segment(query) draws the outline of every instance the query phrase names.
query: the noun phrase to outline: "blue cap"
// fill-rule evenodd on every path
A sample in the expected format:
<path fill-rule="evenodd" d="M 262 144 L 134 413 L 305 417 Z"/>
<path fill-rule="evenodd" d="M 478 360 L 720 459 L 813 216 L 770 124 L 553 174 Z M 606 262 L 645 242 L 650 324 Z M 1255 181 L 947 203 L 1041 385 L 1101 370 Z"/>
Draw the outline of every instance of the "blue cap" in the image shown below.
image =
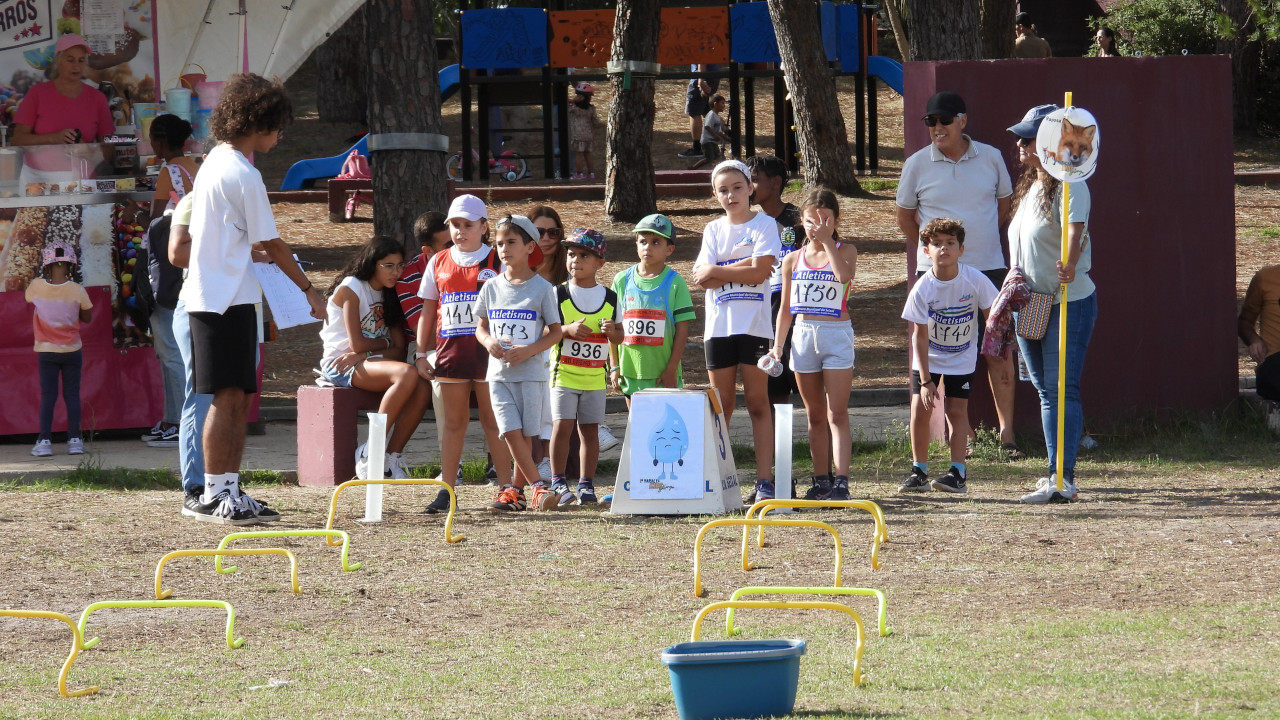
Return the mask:
<path fill-rule="evenodd" d="M 1034 107 L 1025 114 L 1021 122 L 1007 129 L 1022 138 L 1034 139 L 1037 135 L 1040 126 L 1045 117 L 1061 108 L 1055 104 L 1047 104 Z"/>

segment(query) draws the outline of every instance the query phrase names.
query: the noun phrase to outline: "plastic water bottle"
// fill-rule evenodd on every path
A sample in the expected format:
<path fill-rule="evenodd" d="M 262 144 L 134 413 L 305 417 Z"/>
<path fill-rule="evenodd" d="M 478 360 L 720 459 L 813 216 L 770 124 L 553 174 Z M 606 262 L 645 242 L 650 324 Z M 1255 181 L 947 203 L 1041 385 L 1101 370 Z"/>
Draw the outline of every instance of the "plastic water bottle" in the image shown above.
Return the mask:
<path fill-rule="evenodd" d="M 771 355 L 767 354 L 760 358 L 756 366 L 771 377 L 777 377 L 781 375 L 783 371 L 783 364 Z"/>
<path fill-rule="evenodd" d="M 504 350 L 511 349 L 514 345 L 514 340 L 512 336 L 508 335 L 498 335 L 497 339 L 500 345 Z"/>

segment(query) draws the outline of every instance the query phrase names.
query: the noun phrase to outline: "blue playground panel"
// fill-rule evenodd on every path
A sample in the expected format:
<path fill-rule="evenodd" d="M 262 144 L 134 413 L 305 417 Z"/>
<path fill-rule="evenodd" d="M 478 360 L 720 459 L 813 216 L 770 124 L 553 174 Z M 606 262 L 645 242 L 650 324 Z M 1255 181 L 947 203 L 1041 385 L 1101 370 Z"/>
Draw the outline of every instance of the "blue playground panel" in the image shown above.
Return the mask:
<path fill-rule="evenodd" d="M 873 55 L 868 57 L 868 74 L 878 77 L 886 83 L 900 95 L 904 94 L 903 87 L 903 66 L 899 62 L 887 57 Z"/>
<path fill-rule="evenodd" d="M 461 30 L 463 38 L 461 64 L 468 69 L 496 69 L 545 67 L 549 61 L 548 32 L 548 19 L 546 10 L 535 8 L 505 8 L 501 9 L 479 9 L 463 12 L 461 18 Z"/>
<path fill-rule="evenodd" d="M 740 63 L 781 62 L 776 36 L 766 3 L 760 2 L 735 3 L 729 7 L 730 21 L 730 51 L 731 61 Z M 843 9 L 847 7 L 856 13 L 857 6 L 836 6 L 831 2 L 827 1 L 820 4 L 820 14 L 822 38 L 828 61 L 834 62 L 844 54 L 847 43 L 842 39 L 846 36 L 852 36 L 853 57 L 857 58 L 857 15 L 852 16 L 853 28 L 849 33 L 844 32 L 839 19 L 845 16 Z"/>
<path fill-rule="evenodd" d="M 281 185 L 281 191 L 302 189 L 312 184 L 315 180 L 335 177 L 341 172 L 343 164 L 353 149 L 366 156 L 369 154 L 366 135 L 350 148 L 337 156 L 298 161 L 290 167 Z M 459 82 L 459 67 L 455 64 L 442 69 L 437 73 L 442 103 L 457 91 Z"/>

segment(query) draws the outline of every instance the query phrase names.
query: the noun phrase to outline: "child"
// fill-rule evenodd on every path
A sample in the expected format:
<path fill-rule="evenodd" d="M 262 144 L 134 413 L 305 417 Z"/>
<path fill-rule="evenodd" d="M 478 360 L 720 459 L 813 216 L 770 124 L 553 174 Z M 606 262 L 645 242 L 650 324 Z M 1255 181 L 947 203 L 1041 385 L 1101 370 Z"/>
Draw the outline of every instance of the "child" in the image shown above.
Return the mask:
<path fill-rule="evenodd" d="M 913 459 L 911 474 L 898 489 L 899 493 L 924 492 L 930 489 L 953 493 L 967 493 L 966 444 L 970 429 L 966 405 L 977 358 L 977 324 L 988 314 L 997 292 L 993 284 L 981 272 L 959 262 L 964 250 L 965 229 L 959 221 L 946 218 L 934 218 L 920 231 L 924 251 L 932 263 L 930 270 L 922 275 L 910 292 L 902 317 L 915 324 L 912 333 L 913 352 L 911 423 L 910 435 Z M 930 435 L 929 418 L 938 397 L 938 382 L 941 377 L 946 389 L 945 412 L 951 427 L 950 442 L 951 466 L 945 477 L 929 482 L 927 464 Z"/>
<path fill-rule="evenodd" d="M 772 478 L 773 430 L 767 391 L 767 374 L 756 365 L 772 344 L 773 334 L 767 283 L 777 256 L 781 253 L 777 221 L 767 215 L 751 210 L 751 171 L 739 160 L 727 160 L 717 165 L 712 174 L 714 196 L 726 213 L 705 226 L 702 245 L 693 270 L 693 280 L 706 290 L 705 355 L 712 386 L 717 390 L 727 426 L 734 411 L 737 375 L 741 375 L 747 409 L 751 420 L 758 481 L 754 494 L 757 501 L 775 497 Z"/>
<path fill-rule="evenodd" d="M 709 162 L 719 161 L 724 157 L 723 144 L 728 143 L 730 138 L 725 134 L 723 121 L 719 113 L 725 112 L 726 106 L 725 98 L 720 94 L 716 94 L 711 99 L 711 109 L 706 115 L 703 123 L 701 143 L 703 157 L 691 165 L 689 169 L 696 169 Z"/>
<path fill-rule="evenodd" d="M 211 133 L 220 143 L 208 153 L 193 191 L 189 272 L 180 294 L 189 316 L 193 357 L 193 392 L 214 395 L 203 433 L 205 484 L 203 495 L 186 497 L 183 507 L 198 519 L 227 524 L 246 524 L 279 520 L 279 513 L 240 491 L 238 473 L 241 463 L 250 397 L 258 388 L 257 364 L 259 323 L 255 307 L 262 295 L 251 265 L 255 248 L 260 250 L 301 290 L 317 320 L 325 317 L 324 300 L 300 268 L 287 244 L 279 238 L 262 176 L 247 159 L 252 155 L 269 152 L 277 144 L 282 131 L 292 120 L 292 105 L 283 85 L 250 73 L 230 77 L 210 118 Z"/>
<path fill-rule="evenodd" d="M 666 262 L 674 250 L 675 230 L 669 219 L 662 214 L 653 214 L 642 219 L 634 228 L 639 263 L 618 274 L 614 279 L 613 290 L 619 300 L 623 327 L 622 344 L 611 353 L 610 380 L 615 390 L 624 394 L 630 407 L 631 396 L 638 390 L 657 387 L 683 388 L 681 358 L 688 336 L 688 326 L 695 316 L 692 300 L 685 280 L 674 270 L 667 267 Z"/>
<path fill-rule="evenodd" d="M 335 278 L 327 296 L 327 319 L 320 332 L 324 353 L 321 362 L 321 375 L 336 387 L 354 387 L 383 394 L 378 411 L 387 416 L 386 457 L 392 478 L 409 478 L 403 455 L 404 448 L 420 422 L 431 399 L 430 383 L 419 376 L 415 368 L 403 361 L 407 342 L 403 332 L 404 319 L 394 288 L 403 264 L 404 252 L 400 241 L 384 236 L 374 236 Z M 368 442 L 356 449 L 356 474 L 361 479 L 382 478 L 383 468 L 377 468 L 372 475 L 368 466 Z"/>
<path fill-rule="evenodd" d="M 574 85 L 575 97 L 569 107 L 569 125 L 572 148 L 575 152 L 575 162 L 577 170 L 573 179 L 595 179 L 592 154 L 593 148 L 594 131 L 600 124 L 595 107 L 591 103 L 595 89 L 585 81 Z"/>
<path fill-rule="evenodd" d="M 770 354 L 776 359 L 786 361 L 794 371 L 806 412 L 814 472 L 813 483 L 804 497 L 809 500 L 849 500 L 848 480 L 851 449 L 848 402 L 852 384 L 854 357 L 854 332 L 847 309 L 857 262 L 857 250 L 853 245 L 840 243 L 836 228 L 839 216 L 839 202 L 832 191 L 820 188 L 810 192 L 800 206 L 808 243 L 782 260 L 781 293 L 787 304 L 777 314 L 775 342 Z M 789 357 L 784 356 L 784 342 L 793 326 L 795 330 Z M 834 457 L 835 474 L 818 472 L 820 468 L 827 468 Z"/>
<path fill-rule="evenodd" d="M 567 250 L 566 266 L 570 274 L 569 282 L 555 287 L 564 338 L 553 347 L 551 400 L 553 425 L 552 442 L 552 492 L 561 508 L 573 503 L 592 504 L 597 502 L 593 482 L 600 449 L 598 429 L 605 416 L 607 366 L 614 344 L 622 341 L 622 328 L 618 321 L 619 300 L 614 291 L 599 284 L 596 276 L 606 262 L 606 243 L 602 234 L 592 229 L 575 229 L 562 241 Z M 575 495 L 568 487 L 565 472 L 575 421 L 580 441 L 579 476 Z"/>
<path fill-rule="evenodd" d="M 414 224 L 413 233 L 422 251 L 404 265 L 399 277 L 395 282 L 395 289 L 404 318 L 404 332 L 409 340 L 416 341 L 416 331 L 423 300 L 417 295 L 427 264 L 433 256 L 451 246 L 449 227 L 443 212 L 429 211 L 418 216 Z"/>
<path fill-rule="evenodd" d="M 522 215 L 508 215 L 498 222 L 495 248 L 505 268 L 502 274 L 485 283 L 474 306 L 477 320 L 476 339 L 490 354 L 486 379 L 489 384 L 489 398 L 498 421 L 498 429 L 516 464 L 514 485 L 504 484 L 495 494 L 489 509 L 493 511 L 520 511 L 527 507 L 523 487 L 532 482 L 534 507 L 547 511 L 557 505 L 557 498 L 539 477 L 531 454 L 530 439 L 538 435 L 542 424 L 543 397 L 548 391 L 548 371 L 541 354 L 562 340 L 562 332 L 554 288 L 534 271 L 537 262 L 531 262 L 538 232 L 532 221 Z"/>
<path fill-rule="evenodd" d="M 500 438 L 486 379 L 486 350 L 477 339 L 477 301 L 482 288 L 497 275 L 502 266 L 497 251 L 485 244 L 489 231 L 486 206 L 477 196 L 465 194 L 454 199 L 447 214 L 452 247 L 433 256 L 427 265 L 418 294 L 424 300 L 417 327 L 418 348 L 415 354 L 415 363 L 421 376 L 438 384 L 444 423 L 438 423 L 442 479 L 455 485 L 461 462 L 463 442 L 469 422 L 470 398 L 474 390 L 480 423 L 502 484 L 510 483 L 510 458 Z M 449 511 L 450 494 L 442 488 L 424 511 L 430 514 Z"/>
<path fill-rule="evenodd" d="M 92 320 L 92 302 L 83 287 L 71 278 L 77 262 L 74 248 L 62 241 L 52 241 L 43 251 L 42 277 L 33 279 L 25 290 L 25 300 L 34 305 L 33 326 L 41 387 L 40 434 L 30 453 L 36 457 L 52 457 L 52 425 L 60 378 L 67 419 L 68 455 L 83 455 L 83 443 L 80 431 L 81 408 L 80 389 L 82 357 L 79 325 Z"/>

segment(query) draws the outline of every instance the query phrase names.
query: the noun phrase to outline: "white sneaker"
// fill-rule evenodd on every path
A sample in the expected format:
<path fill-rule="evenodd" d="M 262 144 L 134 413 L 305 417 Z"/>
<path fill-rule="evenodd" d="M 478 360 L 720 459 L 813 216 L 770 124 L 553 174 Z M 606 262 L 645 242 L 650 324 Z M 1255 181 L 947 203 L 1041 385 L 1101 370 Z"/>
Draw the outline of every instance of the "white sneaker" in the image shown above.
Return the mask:
<path fill-rule="evenodd" d="M 82 455 L 84 452 L 84 447 L 82 438 L 77 437 L 68 439 L 68 455 Z"/>
<path fill-rule="evenodd" d="M 540 479 L 550 481 L 553 476 L 552 470 L 550 465 L 549 458 L 544 458 L 538 463 L 537 468 L 538 474 Z"/>
<path fill-rule="evenodd" d="M 599 450 L 603 452 L 607 451 L 619 445 L 621 441 L 613 435 L 606 425 L 602 424 L 598 428 Z"/>
<path fill-rule="evenodd" d="M 410 478 L 407 464 L 402 453 L 387 453 L 388 461 L 390 472 L 390 477 L 394 479 L 405 479 Z"/>
<path fill-rule="evenodd" d="M 32 456 L 39 457 L 52 457 L 53 454 L 51 440 L 47 439 L 41 439 L 34 445 L 30 452 Z"/>
<path fill-rule="evenodd" d="M 367 450 L 367 443 L 363 443 L 355 450 L 355 473 L 357 479 L 370 479 L 369 474 Z"/>
<path fill-rule="evenodd" d="M 1057 482 L 1055 477 L 1043 477 L 1038 480 L 1036 490 L 1021 497 L 1021 502 L 1031 504 L 1066 503 L 1077 499 L 1077 489 L 1073 482 L 1064 478 L 1062 491 L 1057 490 Z"/>

